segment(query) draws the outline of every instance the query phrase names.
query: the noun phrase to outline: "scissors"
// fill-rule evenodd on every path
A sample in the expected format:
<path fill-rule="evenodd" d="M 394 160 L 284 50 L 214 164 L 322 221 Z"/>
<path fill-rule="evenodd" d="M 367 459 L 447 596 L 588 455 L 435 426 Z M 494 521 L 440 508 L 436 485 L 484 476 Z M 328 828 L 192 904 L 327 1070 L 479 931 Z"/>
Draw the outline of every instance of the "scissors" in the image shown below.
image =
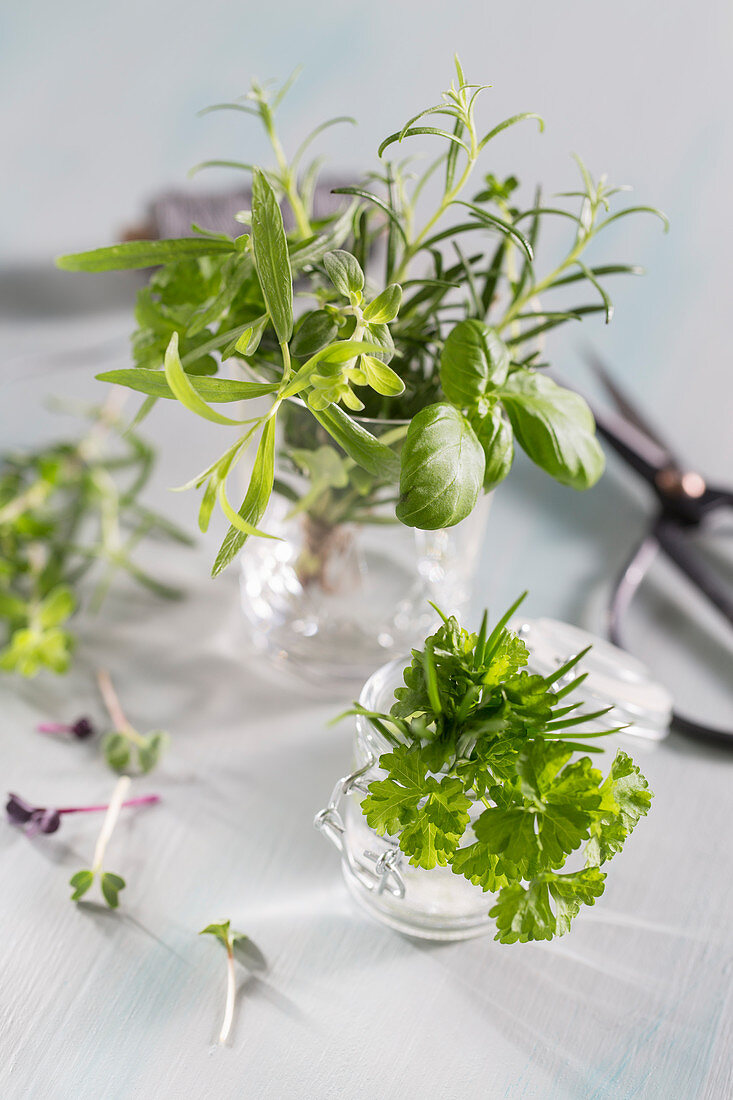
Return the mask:
<path fill-rule="evenodd" d="M 650 531 L 636 547 L 624 566 L 614 585 L 609 605 L 608 636 L 615 645 L 625 648 L 622 625 L 628 609 L 654 559 L 661 551 L 707 599 L 733 628 L 733 594 L 714 573 L 695 544 L 695 532 L 712 526 L 713 519 L 727 508 L 733 517 L 733 488 L 709 485 L 701 474 L 687 468 L 614 379 L 597 354 L 589 352 L 586 359 L 616 407 L 616 412 L 601 410 L 589 401 L 600 434 L 620 457 L 626 461 L 653 490 L 660 505 Z M 703 724 L 675 710 L 673 718 L 679 731 L 693 737 L 726 742 L 733 747 L 733 725 L 727 730 Z"/>

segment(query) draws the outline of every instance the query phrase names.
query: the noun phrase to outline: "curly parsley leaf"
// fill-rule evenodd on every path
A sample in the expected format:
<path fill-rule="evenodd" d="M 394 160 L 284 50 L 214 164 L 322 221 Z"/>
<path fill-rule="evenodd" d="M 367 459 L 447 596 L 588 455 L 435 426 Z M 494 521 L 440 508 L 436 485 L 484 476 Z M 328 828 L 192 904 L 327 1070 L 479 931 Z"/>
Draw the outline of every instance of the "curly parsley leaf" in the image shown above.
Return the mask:
<path fill-rule="evenodd" d="M 548 940 L 569 931 L 572 919 L 578 914 L 582 904 L 592 905 L 603 892 L 606 876 L 594 866 L 568 874 L 561 875 L 551 872 L 545 872 L 531 880 L 526 887 L 517 882 L 504 887 L 489 915 L 495 918 L 498 930 L 495 939 L 506 944 L 536 940 Z"/>
<path fill-rule="evenodd" d="M 428 868 L 447 864 L 468 824 L 470 800 L 464 793 L 461 781 L 457 778 L 443 777 L 440 781 L 428 773 L 428 765 L 422 752 L 398 749 L 380 757 L 380 765 L 388 770 L 388 778 L 370 783 L 369 794 L 361 804 L 368 822 L 380 835 L 400 833 L 400 846 L 413 865 Z"/>
<path fill-rule="evenodd" d="M 601 797 L 601 815 L 593 824 L 590 831 L 590 840 L 586 850 L 587 864 L 602 864 L 618 853 L 642 816 L 648 814 L 652 797 L 647 781 L 628 755 L 623 750 L 618 750 L 610 772 L 600 788 Z"/>

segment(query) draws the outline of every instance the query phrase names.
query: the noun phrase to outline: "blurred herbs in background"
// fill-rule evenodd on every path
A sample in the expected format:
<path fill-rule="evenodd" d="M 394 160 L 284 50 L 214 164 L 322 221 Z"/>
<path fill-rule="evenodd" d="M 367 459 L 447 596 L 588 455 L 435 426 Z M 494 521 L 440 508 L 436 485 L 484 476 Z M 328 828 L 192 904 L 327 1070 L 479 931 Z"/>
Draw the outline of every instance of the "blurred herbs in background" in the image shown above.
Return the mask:
<path fill-rule="evenodd" d="M 141 504 L 139 498 L 154 465 L 154 450 L 133 431 L 125 429 L 114 406 L 110 403 L 87 411 L 90 428 L 80 439 L 55 443 L 34 451 L 9 453 L 0 457 L 0 628 L 4 634 L 0 651 L 0 670 L 31 677 L 44 667 L 61 674 L 70 666 L 75 640 L 71 618 L 84 605 L 98 611 L 117 571 L 121 569 L 157 595 L 174 599 L 182 593 L 145 572 L 134 560 L 135 549 L 144 537 L 153 537 L 190 545 L 192 540 L 164 518 Z"/>

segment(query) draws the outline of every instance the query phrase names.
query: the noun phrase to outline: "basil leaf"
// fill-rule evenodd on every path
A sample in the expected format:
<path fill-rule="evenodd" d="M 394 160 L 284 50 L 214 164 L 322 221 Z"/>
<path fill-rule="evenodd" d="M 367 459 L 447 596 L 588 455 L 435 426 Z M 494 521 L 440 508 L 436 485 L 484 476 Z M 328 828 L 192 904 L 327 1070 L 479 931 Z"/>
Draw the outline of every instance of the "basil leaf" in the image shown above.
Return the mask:
<path fill-rule="evenodd" d="M 513 432 L 511 426 L 503 416 L 501 405 L 497 403 L 483 418 L 473 420 L 472 424 L 485 456 L 485 467 L 483 485 L 485 491 L 490 491 L 506 477 L 512 465 L 514 454 Z"/>
<path fill-rule="evenodd" d="M 595 435 L 595 424 L 589 407 L 580 395 L 559 386 L 546 376 L 518 370 L 509 378 L 500 395 L 519 443 L 533 461 L 560 482 L 577 489 L 586 489 L 595 484 L 603 472 L 605 463 L 603 452 Z"/>
<path fill-rule="evenodd" d="M 393 451 L 350 417 L 337 405 L 330 405 L 322 410 L 309 409 L 313 416 L 355 463 L 368 472 L 387 481 L 396 480 L 399 472 L 399 459 Z"/>
<path fill-rule="evenodd" d="M 483 450 L 468 420 L 452 405 L 441 403 L 423 408 L 412 420 L 403 446 L 400 483 L 400 500 L 396 509 L 397 518 L 407 526 L 430 530 L 453 526 L 469 515 L 476 503 L 483 482 L 485 462 Z"/>
<path fill-rule="evenodd" d="M 283 344 L 289 342 L 293 329 L 293 302 L 292 281 L 286 237 L 283 224 L 282 214 L 271 186 L 262 172 L 257 168 L 253 174 L 252 197 L 252 241 L 256 268 L 264 299 L 279 342 Z"/>
<path fill-rule="evenodd" d="M 239 510 L 239 516 L 247 524 L 256 525 L 263 516 L 271 495 L 274 478 L 275 418 L 266 421 L 258 448 L 252 474 L 245 498 Z M 245 532 L 232 525 L 227 532 L 212 569 L 212 575 L 217 576 L 237 554 L 244 544 L 248 536 Z"/>
<path fill-rule="evenodd" d="M 490 388 L 503 384 L 506 379 L 510 362 L 510 354 L 506 346 L 491 327 L 476 319 L 467 319 L 457 324 L 448 335 L 441 355 L 440 378 L 443 391 L 450 401 L 461 408 L 471 406 Z"/>
<path fill-rule="evenodd" d="M 99 272 L 152 267 L 174 261 L 237 251 L 234 241 L 217 238 L 192 237 L 164 240 L 130 241 L 90 251 L 64 255 L 56 259 L 56 267 L 68 271 Z"/>
<path fill-rule="evenodd" d="M 351 253 L 341 250 L 335 250 L 326 253 L 323 258 L 324 265 L 330 280 L 338 292 L 348 299 L 353 295 L 360 299 L 362 290 L 364 286 L 364 274 L 357 260 Z"/>
<path fill-rule="evenodd" d="M 275 392 L 280 383 L 266 383 L 192 376 L 188 375 L 191 386 L 205 402 L 222 403 L 244 400 Z M 126 386 L 132 390 L 158 398 L 175 399 L 175 395 L 167 382 L 164 372 L 142 368 L 126 368 L 101 373 L 96 376 L 97 380 Z"/>

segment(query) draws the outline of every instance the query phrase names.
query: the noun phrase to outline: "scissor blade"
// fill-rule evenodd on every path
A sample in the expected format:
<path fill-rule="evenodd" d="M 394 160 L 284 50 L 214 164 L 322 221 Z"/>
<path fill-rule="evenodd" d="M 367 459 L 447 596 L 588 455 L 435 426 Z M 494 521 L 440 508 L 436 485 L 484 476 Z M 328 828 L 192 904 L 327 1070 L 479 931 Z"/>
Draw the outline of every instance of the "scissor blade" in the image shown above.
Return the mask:
<path fill-rule="evenodd" d="M 656 488 L 658 472 L 670 466 L 669 456 L 666 450 L 660 447 L 645 434 L 619 414 L 609 411 L 597 409 L 592 402 L 588 401 L 595 420 L 599 434 L 610 444 L 617 453 L 650 484 Z"/>
<path fill-rule="evenodd" d="M 649 421 L 633 401 L 628 393 L 612 376 L 607 366 L 594 349 L 588 348 L 585 352 L 585 359 L 607 392 L 613 399 L 619 411 L 624 417 L 628 421 L 647 436 L 650 440 L 667 453 L 667 465 L 680 466 L 669 444 Z"/>

